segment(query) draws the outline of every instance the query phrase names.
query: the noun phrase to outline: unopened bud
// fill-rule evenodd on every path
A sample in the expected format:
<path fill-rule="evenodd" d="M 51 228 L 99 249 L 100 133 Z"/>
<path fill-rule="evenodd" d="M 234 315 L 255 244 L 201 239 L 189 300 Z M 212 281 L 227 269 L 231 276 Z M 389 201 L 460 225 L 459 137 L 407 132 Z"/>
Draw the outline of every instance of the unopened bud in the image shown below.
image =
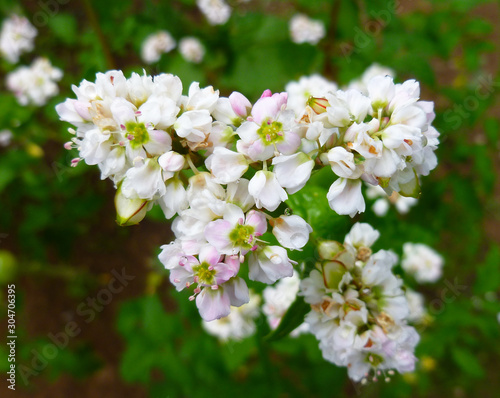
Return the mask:
<path fill-rule="evenodd" d="M 318 246 L 318 252 L 321 259 L 329 260 L 333 260 L 340 252 L 344 250 L 344 249 L 343 245 L 336 241 L 330 241 L 324 240 L 326 241 L 321 241 Z"/>
<path fill-rule="evenodd" d="M 326 112 L 326 108 L 330 106 L 330 105 L 327 99 L 325 98 L 310 97 L 307 103 L 308 106 L 311 107 L 316 114 L 321 114 L 325 112 Z"/>
<path fill-rule="evenodd" d="M 117 191 L 115 198 L 115 205 L 117 213 L 117 223 L 121 226 L 128 226 L 137 224 L 144 219 L 147 212 L 148 201 L 144 199 L 130 199 L 125 197 L 122 193 L 120 187 Z"/>

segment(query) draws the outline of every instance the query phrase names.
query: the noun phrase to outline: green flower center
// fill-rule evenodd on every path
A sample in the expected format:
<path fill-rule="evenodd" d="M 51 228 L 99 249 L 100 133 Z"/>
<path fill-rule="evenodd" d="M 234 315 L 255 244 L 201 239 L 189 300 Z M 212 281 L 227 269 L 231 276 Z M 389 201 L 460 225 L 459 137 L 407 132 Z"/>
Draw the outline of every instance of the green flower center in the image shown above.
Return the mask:
<path fill-rule="evenodd" d="M 210 285 L 214 285 L 215 283 L 215 278 L 216 270 L 214 269 L 210 270 L 211 265 L 205 262 L 204 262 L 199 265 L 192 267 L 193 270 L 195 275 L 198 276 L 198 282 L 199 284 Z"/>
<path fill-rule="evenodd" d="M 384 362 L 384 359 L 379 355 L 372 353 L 371 353 L 366 356 L 365 361 L 372 365 L 373 367 L 377 367 L 382 363 Z"/>
<path fill-rule="evenodd" d="M 149 134 L 144 124 L 144 123 L 131 122 L 127 122 L 125 126 L 128 134 L 127 135 L 130 140 L 130 144 L 133 149 L 139 148 L 140 147 L 148 142 L 149 142 Z"/>
<path fill-rule="evenodd" d="M 257 133 L 262 140 L 265 146 L 272 145 L 276 144 L 284 140 L 283 126 L 282 123 L 275 121 L 271 122 L 270 118 L 269 120 L 263 122 L 261 126 L 258 130 Z"/>
<path fill-rule="evenodd" d="M 253 232 L 254 234 L 255 229 L 253 226 L 247 225 L 241 225 L 239 224 L 230 232 L 229 237 L 232 242 L 234 247 L 239 247 L 243 249 L 248 250 L 252 248 L 254 239 Z"/>

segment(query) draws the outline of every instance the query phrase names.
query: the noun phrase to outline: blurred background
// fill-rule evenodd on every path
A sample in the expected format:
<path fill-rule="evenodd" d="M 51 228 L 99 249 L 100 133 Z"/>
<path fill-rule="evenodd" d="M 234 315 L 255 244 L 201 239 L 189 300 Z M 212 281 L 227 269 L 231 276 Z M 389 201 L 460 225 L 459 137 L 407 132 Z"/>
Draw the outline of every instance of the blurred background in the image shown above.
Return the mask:
<path fill-rule="evenodd" d="M 204 397 L 208 396 L 317 397 L 495 397 L 500 389 L 499 367 L 500 307 L 500 100 L 500 6 L 497 1 L 471 0 L 415 1 L 383 0 L 298 0 L 292 1 L 230 0 L 226 8 L 206 7 L 206 1 L 114 0 L 50 0 L 30 1 L 0 0 L 3 22 L 13 14 L 25 17 L 37 31 L 32 50 L 24 52 L 13 62 L 4 55 L 0 62 L 0 335 L 7 332 L 7 284 L 16 285 L 17 380 L 15 393 L 7 390 L 6 376 L 0 378 L 0 396 L 33 397 Z M 166 72 L 179 75 L 186 89 L 192 81 L 213 86 L 226 96 L 236 89 L 255 102 L 264 90 L 283 91 L 287 83 L 317 72 L 342 86 L 357 78 L 373 63 L 392 68 L 398 82 L 413 78 L 421 82 L 421 99 L 435 102 L 437 116 L 434 125 L 441 133 L 438 168 L 422 180 L 422 197 L 407 214 L 401 214 L 393 207 L 381 218 L 371 208 L 351 221 L 371 222 L 382 234 L 376 248 L 392 248 L 400 254 L 405 242 L 422 242 L 436 249 L 445 259 L 442 278 L 435 283 L 419 285 L 409 278 L 408 284 L 424 295 L 428 313 L 417 329 L 421 334 L 416 372 L 362 386 L 351 383 L 346 371 L 323 360 L 314 335 L 301 335 L 270 343 L 261 340 L 267 324 L 263 315 L 257 321 L 257 334 L 239 341 L 221 342 L 204 331 L 196 307 L 183 295 L 175 292 L 157 258 L 159 247 L 172 239 L 169 223 L 155 210 L 138 226 L 124 228 L 115 224 L 114 191 L 111 181 L 101 181 L 97 167 L 69 167 L 76 154 L 62 147 L 70 138 L 67 124 L 59 121 L 54 106 L 72 96 L 71 86 L 110 69 L 152 74 Z M 53 73 L 57 87 L 36 103 L 23 104 L 20 92 L 7 83 L 7 75 L 43 56 L 63 74 Z M 145 39 L 161 30 L 169 32 L 162 54 L 144 48 Z M 8 368 L 8 348 L 0 336 L 0 367 L 4 376 Z M 117 275 L 126 275 L 121 291 L 110 296 L 108 285 Z M 300 13 L 310 25 L 309 36 L 290 22 Z"/>

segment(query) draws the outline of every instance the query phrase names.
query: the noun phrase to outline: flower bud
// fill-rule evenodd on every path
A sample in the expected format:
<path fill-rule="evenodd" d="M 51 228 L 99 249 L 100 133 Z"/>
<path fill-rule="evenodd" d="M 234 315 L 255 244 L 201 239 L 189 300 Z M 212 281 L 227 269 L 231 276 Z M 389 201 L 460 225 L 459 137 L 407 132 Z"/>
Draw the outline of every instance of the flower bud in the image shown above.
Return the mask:
<path fill-rule="evenodd" d="M 329 102 L 326 98 L 322 98 L 310 97 L 307 103 L 308 106 L 311 107 L 316 114 L 321 114 L 325 112 L 326 112 L 326 108 L 330 106 Z"/>
<path fill-rule="evenodd" d="M 344 249 L 343 245 L 336 241 L 329 241 L 325 240 L 325 241 L 320 242 L 318 246 L 318 250 L 320 258 L 327 260 L 333 260 L 340 252 L 344 250 Z"/>
<path fill-rule="evenodd" d="M 252 105 L 248 99 L 242 94 L 238 92 L 233 92 L 229 97 L 230 104 L 234 112 L 240 117 L 245 118 L 249 115 L 252 108 Z"/>
<path fill-rule="evenodd" d="M 163 170 L 173 172 L 179 171 L 183 169 L 185 164 L 185 160 L 183 156 L 173 151 L 168 151 L 170 152 L 165 153 L 158 158 L 158 162 Z"/>
<path fill-rule="evenodd" d="M 117 223 L 121 226 L 128 226 L 137 224 L 144 219 L 146 214 L 149 201 L 144 199 L 130 199 L 125 197 L 122 192 L 120 186 L 117 191 L 115 197 L 115 206 L 117 213 Z"/>

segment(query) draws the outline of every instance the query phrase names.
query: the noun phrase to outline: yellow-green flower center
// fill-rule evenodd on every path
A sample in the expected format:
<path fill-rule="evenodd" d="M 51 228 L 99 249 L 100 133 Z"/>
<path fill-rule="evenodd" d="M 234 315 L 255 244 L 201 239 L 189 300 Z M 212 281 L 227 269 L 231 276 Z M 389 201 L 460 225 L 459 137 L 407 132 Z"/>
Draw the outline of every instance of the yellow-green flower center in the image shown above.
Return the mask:
<path fill-rule="evenodd" d="M 384 362 L 384 358 L 379 355 L 372 353 L 371 353 L 366 356 L 365 361 L 372 365 L 373 367 L 377 367 L 378 366 L 382 363 Z"/>
<path fill-rule="evenodd" d="M 131 122 L 127 122 L 125 126 L 128 134 L 128 138 L 130 139 L 130 143 L 131 147 L 135 149 L 149 142 L 149 134 L 144 124 L 144 123 Z"/>
<path fill-rule="evenodd" d="M 243 249 L 248 250 L 252 248 L 254 239 L 253 232 L 254 234 L 255 229 L 253 226 L 247 225 L 241 225 L 239 224 L 230 232 L 229 237 L 234 247 L 239 247 Z"/>
<path fill-rule="evenodd" d="M 283 126 L 282 123 L 275 121 L 271 122 L 271 120 L 267 120 L 262 123 L 260 128 L 258 129 L 257 133 L 263 142 L 265 146 L 272 145 L 280 142 L 284 140 Z"/>
<path fill-rule="evenodd" d="M 207 262 L 203 262 L 199 265 L 191 267 L 193 268 L 194 273 L 198 278 L 198 283 L 201 284 L 210 285 L 214 285 L 215 283 L 215 278 L 216 270 L 212 268 L 211 270 L 208 268 L 212 267 Z"/>

